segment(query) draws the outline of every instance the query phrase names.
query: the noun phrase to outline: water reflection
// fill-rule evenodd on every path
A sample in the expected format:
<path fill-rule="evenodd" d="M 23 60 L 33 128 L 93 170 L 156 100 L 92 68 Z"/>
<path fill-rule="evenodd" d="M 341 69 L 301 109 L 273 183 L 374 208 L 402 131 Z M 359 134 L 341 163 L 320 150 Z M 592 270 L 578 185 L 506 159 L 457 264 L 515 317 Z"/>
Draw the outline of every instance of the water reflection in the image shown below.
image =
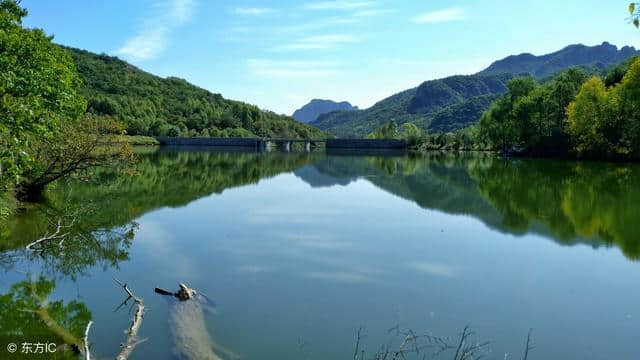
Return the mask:
<path fill-rule="evenodd" d="M 511 234 L 540 233 L 562 244 L 586 243 L 594 247 L 616 245 L 631 259 L 640 258 L 640 227 L 632 225 L 640 213 L 640 166 L 625 164 L 584 163 L 544 160 L 502 160 L 490 154 L 466 154 L 436 153 L 426 156 L 372 156 L 314 153 L 278 153 L 260 154 L 249 152 L 212 152 L 202 148 L 187 152 L 169 148 L 141 156 L 134 168 L 119 172 L 103 170 L 96 172 L 89 182 L 72 182 L 61 184 L 49 195 L 47 203 L 29 211 L 10 222 L 9 236 L 0 243 L 0 251 L 18 248 L 32 241 L 49 229 L 51 220 L 62 214 L 77 212 L 80 207 L 92 211 L 78 227 L 85 234 L 93 234 L 94 240 L 65 253 L 74 253 L 89 266 L 95 264 L 98 258 L 107 259 L 111 266 L 126 259 L 126 241 L 119 245 L 108 239 L 108 233 L 117 228 L 117 234 L 128 234 L 136 228 L 133 221 L 149 211 L 164 207 L 180 207 L 203 197 L 235 187 L 251 184 L 282 173 L 291 172 L 313 187 L 345 186 L 358 179 L 363 179 L 388 192 L 414 202 L 425 209 L 434 209 L 450 214 L 472 216 L 494 229 Z M 52 267 L 58 267 L 68 274 L 80 270 L 77 259 L 68 259 Z M 256 222 L 272 218 L 272 214 L 255 213 L 250 216 Z M 302 222 L 301 216 L 292 217 L 285 212 L 281 217 Z M 323 217 L 323 213 L 313 213 L 310 208 L 309 219 Z"/>
<path fill-rule="evenodd" d="M 66 303 L 62 300 L 50 301 L 49 297 L 57 285 L 54 281 L 41 278 L 36 281 L 22 281 L 14 284 L 6 294 L 0 294 L 0 338 L 5 346 L 10 342 L 18 344 L 27 343 L 33 343 L 33 351 L 44 355 L 31 355 L 43 358 L 54 355 L 56 359 L 75 359 L 79 350 L 82 346 L 82 339 L 87 323 L 92 319 L 92 314 L 82 302 L 73 300 Z M 36 349 L 36 343 L 44 344 L 45 349 Z M 22 346 L 17 351 L 23 351 Z M 51 348 L 50 343 L 56 344 Z"/>
<path fill-rule="evenodd" d="M 80 281 L 94 268 L 113 270 L 129 267 L 130 274 L 144 284 L 171 276 L 180 281 L 207 277 L 199 285 L 215 287 L 229 308 L 238 303 L 239 310 L 224 319 L 226 327 L 214 337 L 234 349 L 245 349 L 229 329 L 255 335 L 264 325 L 290 321 L 291 327 L 275 325 L 274 333 L 297 330 L 304 319 L 318 320 L 309 309 L 333 303 L 330 295 L 336 295 L 336 307 L 365 299 L 372 303 L 381 299 L 378 290 L 390 283 L 399 288 L 385 288 L 387 294 L 410 292 L 421 304 L 414 304 L 403 298 L 404 305 L 420 312 L 424 302 L 430 302 L 430 321 L 438 311 L 448 314 L 471 306 L 450 299 L 467 299 L 470 288 L 490 311 L 497 295 L 514 307 L 528 297 L 553 302 L 553 295 L 532 293 L 520 298 L 518 289 L 545 289 L 524 274 L 486 283 L 486 279 L 520 269 L 534 246 L 524 243 L 519 254 L 512 239 L 497 232 L 516 235 L 535 234 L 536 245 L 542 236 L 564 245 L 616 246 L 630 259 L 640 258 L 640 230 L 634 223 L 640 212 L 640 167 L 634 165 L 532 160 L 502 160 L 490 154 L 464 154 L 436 153 L 425 156 L 386 154 L 362 154 L 214 152 L 200 148 L 188 151 L 170 148 L 143 154 L 133 168 L 97 171 L 89 178 L 62 182 L 48 194 L 47 202 L 29 209 L 12 220 L 6 236 L 0 240 L 0 265 L 9 270 L 19 264 L 32 264 L 50 279 Z M 77 337 L 77 327 L 92 316 L 80 311 L 82 302 L 57 302 L 59 315 L 51 316 Z M 22 306 L 37 311 L 30 284 L 19 282 L 0 296 L 3 310 Z M 24 246 L 56 228 L 56 219 L 63 219 L 71 235 L 63 244 L 53 243 L 26 251 Z M 20 329 L 20 323 L 49 332 L 34 313 L 13 315 L 0 309 L 0 323 L 3 329 Z M 469 240 L 463 230 L 440 236 L 439 220 L 456 226 L 463 223 L 486 236 Z M 480 313 L 470 310 L 459 318 L 435 320 L 458 328 Z M 48 298 L 56 283 L 42 278 L 38 298 Z M 552 289 L 563 289 L 580 281 L 560 276 Z M 492 232 L 480 224 L 447 215 L 461 215 L 482 221 Z M 334 323 L 323 319 L 323 332 L 333 332 Z M 550 308 L 565 310 L 567 295 Z M 336 325 L 357 326 L 355 316 Z M 282 306 L 281 318 L 264 320 Z M 112 309 L 92 308 L 97 317 Z M 222 196 L 210 196 L 261 182 Z M 570 267 L 569 256 L 557 261 Z M 252 325 L 234 327 L 234 320 Z M 529 324 L 525 322 L 509 326 L 526 328 Z M 389 209 L 397 209 L 399 214 L 383 214 Z M 368 201 L 372 204 L 350 206 L 356 202 Z M 350 339 L 332 339 L 329 345 Z M 574 313 L 585 314 L 577 304 Z M 91 284 L 89 293 L 100 292 Z M 549 311 L 546 320 L 558 315 Z M 273 181 L 265 180 L 292 172 Z M 328 305 L 323 316 L 332 314 Z M 397 301 L 394 294 L 386 304 Z M 142 355 L 156 350 L 148 347 Z M 385 192 L 408 201 L 394 199 Z M 581 324 L 579 317 L 570 323 Z"/>
<path fill-rule="evenodd" d="M 502 160 L 490 154 L 439 154 L 422 157 L 354 157 L 346 156 L 326 158 L 313 164 L 313 170 L 301 169 L 295 174 L 313 186 L 345 185 L 354 179 L 362 178 L 389 192 L 415 202 L 423 208 L 438 210 L 447 213 L 473 216 L 496 230 L 513 234 L 540 233 L 559 243 L 568 245 L 583 243 L 596 247 L 616 245 L 629 259 L 638 259 L 640 255 L 640 228 L 633 224 L 640 214 L 640 166 L 630 164 L 612 164 L 589 162 L 584 163 L 547 160 Z M 332 183 L 327 176 L 335 177 Z"/>

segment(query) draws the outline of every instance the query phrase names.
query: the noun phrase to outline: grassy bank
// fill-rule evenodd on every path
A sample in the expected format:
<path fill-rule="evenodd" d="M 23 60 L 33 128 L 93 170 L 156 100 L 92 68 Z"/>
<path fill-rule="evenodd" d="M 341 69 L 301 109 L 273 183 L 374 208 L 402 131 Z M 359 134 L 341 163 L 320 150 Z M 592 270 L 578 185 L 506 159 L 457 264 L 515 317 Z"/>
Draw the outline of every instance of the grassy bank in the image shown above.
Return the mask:
<path fill-rule="evenodd" d="M 155 137 L 136 135 L 137 136 L 125 135 L 121 135 L 116 138 L 115 136 L 105 136 L 103 142 L 106 144 L 120 143 L 123 142 L 136 146 L 153 146 L 160 145 L 160 143 Z"/>

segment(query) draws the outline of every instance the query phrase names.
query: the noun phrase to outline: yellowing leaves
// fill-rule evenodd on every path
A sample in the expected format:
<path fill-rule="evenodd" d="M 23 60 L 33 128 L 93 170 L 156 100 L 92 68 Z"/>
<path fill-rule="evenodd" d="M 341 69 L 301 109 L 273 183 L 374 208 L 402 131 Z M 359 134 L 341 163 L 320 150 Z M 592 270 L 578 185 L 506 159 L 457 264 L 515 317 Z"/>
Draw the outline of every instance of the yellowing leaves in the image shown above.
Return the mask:
<path fill-rule="evenodd" d="M 629 11 L 632 16 L 635 11 L 635 3 L 630 3 L 629 6 Z"/>

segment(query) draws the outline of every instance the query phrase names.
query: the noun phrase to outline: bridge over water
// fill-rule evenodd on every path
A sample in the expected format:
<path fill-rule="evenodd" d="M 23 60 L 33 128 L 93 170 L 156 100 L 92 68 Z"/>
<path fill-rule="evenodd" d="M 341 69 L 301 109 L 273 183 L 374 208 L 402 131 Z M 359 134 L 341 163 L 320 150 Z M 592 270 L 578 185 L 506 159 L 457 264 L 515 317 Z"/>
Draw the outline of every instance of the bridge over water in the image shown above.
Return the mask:
<path fill-rule="evenodd" d="M 192 138 L 180 137 L 162 137 L 158 139 L 161 145 L 182 146 L 194 146 L 239 147 L 254 148 L 261 151 L 269 150 L 275 148 L 285 151 L 291 151 L 294 144 L 302 144 L 302 148 L 306 151 L 310 151 L 312 148 L 324 146 L 327 149 L 405 149 L 407 146 L 406 141 L 393 139 L 312 139 L 266 138 L 204 138 L 196 137 Z"/>

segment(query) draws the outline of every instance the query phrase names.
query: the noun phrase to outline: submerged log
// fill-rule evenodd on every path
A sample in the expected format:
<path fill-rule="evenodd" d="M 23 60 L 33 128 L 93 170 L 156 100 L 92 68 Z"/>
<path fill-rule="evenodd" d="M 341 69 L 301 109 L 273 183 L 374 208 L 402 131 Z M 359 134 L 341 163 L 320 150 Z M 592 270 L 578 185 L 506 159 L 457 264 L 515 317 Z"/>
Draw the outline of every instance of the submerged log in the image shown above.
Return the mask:
<path fill-rule="evenodd" d="M 205 323 L 202 304 L 205 298 L 200 296 L 196 290 L 189 288 L 186 284 L 180 283 L 178 291 L 173 292 L 160 288 L 156 288 L 155 292 L 162 295 L 172 296 L 177 299 L 171 306 L 169 313 L 169 328 L 173 345 L 173 354 L 177 359 L 192 360 L 198 359 L 211 360 L 234 359 L 239 358 L 234 353 L 218 345 L 212 340 Z M 217 354 L 216 351 L 224 355 L 224 357 Z"/>

